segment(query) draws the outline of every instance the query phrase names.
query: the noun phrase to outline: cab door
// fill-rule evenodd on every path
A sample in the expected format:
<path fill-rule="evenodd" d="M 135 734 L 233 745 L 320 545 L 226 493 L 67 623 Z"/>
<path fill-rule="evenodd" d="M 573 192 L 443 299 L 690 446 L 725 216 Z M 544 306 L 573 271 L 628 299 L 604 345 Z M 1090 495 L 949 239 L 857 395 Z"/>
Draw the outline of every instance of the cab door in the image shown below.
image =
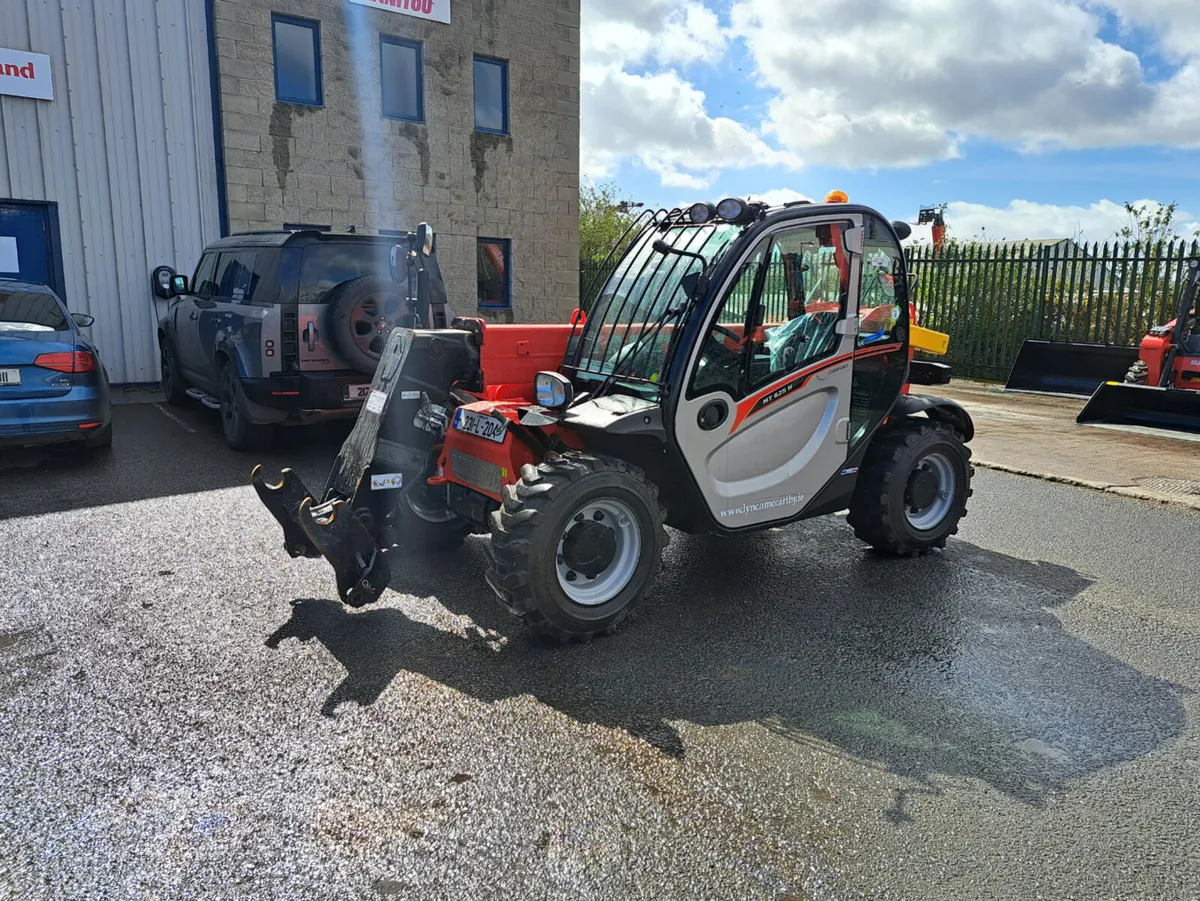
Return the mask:
<path fill-rule="evenodd" d="M 717 524 L 730 529 L 753 527 L 795 517 L 844 465 L 849 452 L 852 370 L 858 330 L 856 316 L 862 234 L 861 215 L 786 223 L 762 236 L 739 263 L 717 304 L 708 311 L 703 336 L 691 355 L 673 426 L 683 455 Z"/>

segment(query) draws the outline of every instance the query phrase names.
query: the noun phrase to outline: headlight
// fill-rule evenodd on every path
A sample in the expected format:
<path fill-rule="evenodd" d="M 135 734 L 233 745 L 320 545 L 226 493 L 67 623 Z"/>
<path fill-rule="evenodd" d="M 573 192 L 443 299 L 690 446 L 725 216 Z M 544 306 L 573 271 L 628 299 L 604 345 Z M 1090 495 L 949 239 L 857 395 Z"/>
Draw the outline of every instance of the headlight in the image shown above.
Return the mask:
<path fill-rule="evenodd" d="M 706 223 L 712 219 L 716 214 L 716 210 L 711 203 L 702 202 L 694 204 L 689 211 L 689 217 L 691 222 L 698 225 Z"/>
<path fill-rule="evenodd" d="M 730 222 L 737 222 L 743 218 L 747 211 L 748 207 L 746 202 L 737 198 L 727 198 L 719 203 L 717 207 L 717 214 L 724 220 Z"/>
<path fill-rule="evenodd" d="M 551 372 L 540 372 L 535 377 L 535 392 L 538 405 L 550 409 L 558 409 L 566 407 L 573 400 L 574 392 L 573 387 L 570 381 L 559 373 Z"/>

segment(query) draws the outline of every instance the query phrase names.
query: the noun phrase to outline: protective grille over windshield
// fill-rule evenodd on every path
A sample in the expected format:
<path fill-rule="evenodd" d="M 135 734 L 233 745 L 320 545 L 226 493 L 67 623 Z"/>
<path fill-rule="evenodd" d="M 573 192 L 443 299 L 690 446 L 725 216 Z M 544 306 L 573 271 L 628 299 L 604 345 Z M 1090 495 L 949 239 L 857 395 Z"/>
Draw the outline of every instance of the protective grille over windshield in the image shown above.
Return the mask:
<path fill-rule="evenodd" d="M 656 251 L 653 246 L 659 239 L 674 248 L 702 255 L 712 265 L 741 229 L 721 222 L 699 226 L 680 224 L 681 211 L 648 213 L 641 231 L 602 288 L 594 304 L 580 340 L 576 366 L 579 373 L 609 376 L 625 381 L 658 383 L 674 336 L 689 298 L 681 282 L 685 276 L 702 271 L 698 259 Z"/>

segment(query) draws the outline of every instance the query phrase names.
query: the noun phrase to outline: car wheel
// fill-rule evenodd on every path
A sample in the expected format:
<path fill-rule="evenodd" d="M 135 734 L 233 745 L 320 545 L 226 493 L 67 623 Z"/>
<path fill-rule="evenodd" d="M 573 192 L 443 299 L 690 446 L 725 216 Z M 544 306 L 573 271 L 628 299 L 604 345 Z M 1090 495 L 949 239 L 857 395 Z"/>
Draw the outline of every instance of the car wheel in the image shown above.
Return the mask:
<path fill-rule="evenodd" d="M 232 448 L 238 450 L 255 450 L 263 448 L 269 443 L 273 431 L 270 426 L 250 422 L 245 412 L 245 399 L 233 360 L 225 360 L 221 367 L 220 390 L 220 415 L 222 427 L 227 444 Z"/>
<path fill-rule="evenodd" d="M 113 427 L 111 421 L 109 424 L 86 438 L 84 444 L 89 449 L 102 449 L 111 447 L 113 440 Z"/>
<path fill-rule="evenodd" d="M 179 372 L 174 346 L 168 338 L 161 343 L 160 357 L 161 383 L 166 402 L 174 406 L 181 406 L 185 404 L 188 398 L 186 391 L 187 387 Z"/>

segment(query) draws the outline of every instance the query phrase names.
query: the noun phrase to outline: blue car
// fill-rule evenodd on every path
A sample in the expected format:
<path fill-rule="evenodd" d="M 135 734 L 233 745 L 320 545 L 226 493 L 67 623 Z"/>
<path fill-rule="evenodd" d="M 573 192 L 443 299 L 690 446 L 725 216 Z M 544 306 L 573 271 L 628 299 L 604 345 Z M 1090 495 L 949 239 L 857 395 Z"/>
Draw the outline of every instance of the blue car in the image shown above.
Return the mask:
<path fill-rule="evenodd" d="M 110 447 L 113 435 L 109 380 L 95 347 L 80 331 L 95 320 L 84 314 L 70 314 L 62 300 L 47 286 L 0 278 L 0 446 L 23 446 L 63 442 L 79 442 L 89 447 Z"/>

